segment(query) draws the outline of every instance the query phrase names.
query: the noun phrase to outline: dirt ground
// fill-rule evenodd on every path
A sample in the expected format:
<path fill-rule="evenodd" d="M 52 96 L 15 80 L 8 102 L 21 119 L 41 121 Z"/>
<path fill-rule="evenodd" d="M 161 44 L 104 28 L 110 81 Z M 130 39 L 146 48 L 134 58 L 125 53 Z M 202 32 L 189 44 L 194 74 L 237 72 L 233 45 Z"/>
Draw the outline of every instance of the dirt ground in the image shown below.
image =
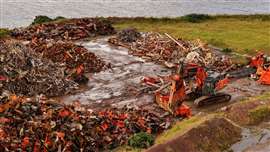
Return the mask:
<path fill-rule="evenodd" d="M 103 37 L 91 41 L 77 42 L 86 47 L 89 51 L 94 53 L 106 62 L 111 64 L 111 68 L 95 74 L 88 75 L 90 80 L 86 86 L 72 95 L 61 97 L 62 101 L 65 101 L 68 105 L 74 101 L 78 100 L 83 104 L 93 109 L 102 109 L 108 107 L 120 107 L 126 105 L 142 107 L 163 113 L 154 102 L 154 97 L 152 93 L 146 93 L 147 87 L 142 85 L 141 80 L 142 76 L 164 76 L 171 73 L 170 69 L 164 67 L 160 65 L 151 62 L 147 62 L 140 58 L 129 55 L 127 49 L 110 45 L 107 41 L 109 37 Z M 226 103 L 199 108 L 195 107 L 192 101 L 187 101 L 186 104 L 190 106 L 194 115 L 199 112 L 207 112 L 215 110 L 227 105 L 249 97 L 259 95 L 266 91 L 270 91 L 270 87 L 261 85 L 249 78 L 242 78 L 244 79 L 233 80 L 226 88 L 220 91 L 232 94 L 232 100 L 228 103 Z"/>
<path fill-rule="evenodd" d="M 177 137 L 171 140 L 165 144 L 161 144 L 154 146 L 148 150 L 146 151 L 149 152 L 176 152 L 180 150 L 187 152 L 197 152 L 202 151 L 215 152 L 227 149 L 229 145 L 230 145 L 238 140 L 241 136 L 241 129 L 237 126 L 236 126 L 226 119 L 222 118 L 213 118 L 196 127 L 190 130 L 182 136 Z"/>
<path fill-rule="evenodd" d="M 96 110 L 111 107 L 121 107 L 127 105 L 144 108 L 149 110 L 158 115 L 162 116 L 167 114 L 155 104 L 153 94 L 144 90 L 149 90 L 146 86 L 142 85 L 141 80 L 142 76 L 164 76 L 171 73 L 170 69 L 168 69 L 160 65 L 151 62 L 147 62 L 140 58 L 129 55 L 127 49 L 110 45 L 107 41 L 108 38 L 100 38 L 87 42 L 80 42 L 80 44 L 86 47 L 89 51 L 94 53 L 105 61 L 111 64 L 111 68 L 95 74 L 88 75 L 90 81 L 80 90 L 72 95 L 61 97 L 62 101 L 68 104 L 78 100 L 84 105 Z M 169 145 L 173 147 L 172 149 L 164 149 L 166 146 L 157 149 L 153 148 L 156 151 L 173 150 L 178 148 L 193 151 L 197 150 L 199 145 L 204 145 L 197 139 L 206 138 L 207 144 L 215 147 L 210 149 L 205 145 L 199 148 L 215 151 L 226 147 L 218 147 L 222 144 L 227 145 L 235 144 L 230 148 L 234 151 L 239 152 L 244 150 L 249 151 L 255 151 L 259 149 L 264 150 L 268 148 L 265 143 L 268 141 L 269 130 L 255 129 L 245 129 L 241 131 L 230 123 L 224 120 L 216 119 L 218 120 L 212 120 L 215 122 L 216 126 L 211 122 L 211 126 L 209 123 L 198 129 L 192 129 L 187 137 L 181 137 L 171 141 Z M 231 81 L 230 84 L 221 91 L 222 92 L 230 94 L 232 98 L 230 102 L 198 108 L 193 104 L 193 101 L 184 102 L 191 107 L 193 115 L 200 113 L 209 113 L 223 108 L 247 98 L 260 95 L 266 92 L 270 91 L 270 87 L 262 85 L 255 81 L 249 78 L 244 78 Z M 220 142 L 220 145 L 212 143 L 211 142 L 219 140 L 214 134 L 212 134 L 213 131 L 217 131 L 220 137 L 226 137 L 228 143 Z M 198 137 L 196 136 L 204 129 L 203 136 Z M 232 117 L 241 115 L 237 113 L 232 113 Z M 175 142 L 179 143 L 179 139 L 183 145 L 175 144 Z M 238 142 L 240 134 L 242 135 L 242 139 Z M 251 105 L 249 106 L 257 106 L 261 104 Z M 221 130 L 215 130 L 219 127 Z M 197 144 L 193 144 L 195 140 Z M 242 109 L 238 107 L 237 109 Z M 227 136 L 220 135 L 222 134 Z"/>
<path fill-rule="evenodd" d="M 269 142 L 262 144 L 257 145 L 244 151 L 245 152 L 266 152 L 270 151 L 270 140 Z"/>

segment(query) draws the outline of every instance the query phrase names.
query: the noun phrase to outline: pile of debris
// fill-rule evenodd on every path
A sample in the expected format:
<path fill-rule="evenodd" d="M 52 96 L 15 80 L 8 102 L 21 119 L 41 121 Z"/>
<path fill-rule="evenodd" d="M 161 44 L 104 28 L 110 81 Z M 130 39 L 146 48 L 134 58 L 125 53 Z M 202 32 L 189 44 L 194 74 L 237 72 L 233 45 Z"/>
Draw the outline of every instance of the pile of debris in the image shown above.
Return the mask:
<path fill-rule="evenodd" d="M 151 33 L 143 33 L 141 37 L 136 38 L 136 42 L 129 42 L 120 38 L 124 36 L 119 35 L 116 37 L 109 40 L 109 42 L 118 45 L 123 46 L 129 48 L 129 53 L 133 55 L 141 57 L 149 61 L 153 61 L 159 63 L 167 65 L 172 64 L 179 63 L 179 61 L 183 61 L 187 63 L 193 63 L 201 65 L 206 67 L 213 68 L 216 70 L 222 70 L 228 68 L 232 63 L 230 59 L 224 56 L 219 57 L 215 54 L 213 50 L 199 40 L 193 42 L 189 41 L 185 41 L 180 39 L 177 40 L 165 33 L 165 36 L 158 33 L 154 33 L 150 32 Z M 124 31 L 119 33 L 125 33 Z M 129 37 L 128 33 L 126 37 Z"/>
<path fill-rule="evenodd" d="M 92 112 L 88 109 L 80 105 L 79 102 L 74 102 L 74 104 L 69 106 L 60 104 L 57 102 L 40 97 L 33 99 L 14 96 L 8 97 L 1 97 L 0 108 L 1 115 L 0 120 L 0 150 L 3 151 L 90 151 L 97 151 L 114 148 L 120 145 L 126 144 L 128 139 L 134 134 L 140 132 L 147 132 L 153 134 L 159 133 L 168 127 L 169 125 L 167 118 L 161 118 L 147 111 L 126 108 L 118 109 L 110 109 L 99 112 Z"/>
<path fill-rule="evenodd" d="M 42 57 L 44 57 L 53 61 L 54 62 L 59 63 L 63 63 L 65 64 L 68 71 L 72 70 L 77 69 L 77 73 L 80 67 L 81 68 L 80 72 L 89 72 L 93 73 L 95 72 L 99 72 L 105 68 L 105 62 L 99 58 L 93 53 L 90 52 L 85 48 L 83 46 L 77 45 L 71 42 L 56 41 L 34 41 L 33 39 L 29 45 L 34 51 L 42 54 Z"/>
<path fill-rule="evenodd" d="M 59 96 L 68 93 L 77 88 L 77 83 L 73 82 L 75 81 L 68 80 L 64 73 L 64 67 L 58 63 L 54 63 L 50 61 L 43 58 L 24 45 L 18 42 L 8 40 L 6 41 L 1 41 L 0 44 L 0 93 L 6 90 L 10 92 L 23 95 L 32 96 L 38 94 L 44 94 L 48 96 Z"/>
<path fill-rule="evenodd" d="M 131 43 L 129 42 L 134 42 L 141 37 L 140 31 L 139 33 L 136 29 L 132 28 L 127 28 L 129 29 L 125 29 L 117 33 L 117 38 L 122 42 L 126 42 Z"/>
<path fill-rule="evenodd" d="M 61 22 L 54 22 L 36 25 L 25 28 L 18 29 L 14 29 L 11 34 L 14 37 L 18 39 L 27 40 L 38 39 L 45 40 L 43 39 L 65 40 L 76 40 L 94 36 L 103 35 L 110 35 L 115 33 L 115 31 L 110 22 L 106 20 L 102 19 L 94 18 L 84 18 L 80 19 L 73 19 Z"/>
<path fill-rule="evenodd" d="M 107 21 L 102 19 L 94 18 L 83 18 L 81 19 L 72 19 L 59 22 L 52 22 L 30 26 L 26 28 L 14 29 L 11 34 L 16 39 L 29 41 L 28 46 L 36 52 L 41 53 L 43 57 L 52 61 L 57 64 L 59 63 L 65 65 L 65 74 L 69 75 L 68 79 L 69 78 L 79 83 L 85 83 L 88 79 L 82 74 L 87 73 L 101 72 L 105 67 L 105 62 L 98 58 L 94 53 L 88 52 L 88 50 L 82 46 L 76 44 L 71 40 L 77 40 L 90 37 L 101 35 L 109 35 L 115 33 L 114 29 L 111 24 Z"/>

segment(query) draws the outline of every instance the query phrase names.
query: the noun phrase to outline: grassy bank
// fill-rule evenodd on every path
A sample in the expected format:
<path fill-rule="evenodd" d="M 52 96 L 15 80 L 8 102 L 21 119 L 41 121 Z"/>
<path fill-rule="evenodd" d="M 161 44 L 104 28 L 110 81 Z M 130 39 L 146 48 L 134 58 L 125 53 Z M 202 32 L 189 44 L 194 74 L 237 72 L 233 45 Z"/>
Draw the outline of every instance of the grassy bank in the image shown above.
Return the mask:
<path fill-rule="evenodd" d="M 233 122 L 238 125 L 244 126 L 244 127 L 257 125 L 266 120 L 269 120 L 270 107 L 269 106 L 270 92 L 266 92 L 263 94 L 255 97 L 251 97 L 228 106 L 228 110 L 224 111 L 216 111 L 212 113 L 194 116 L 189 119 L 184 120 L 176 123 L 172 126 L 172 128 L 164 132 L 158 136 L 157 137 L 155 141 L 155 145 L 159 144 L 163 144 L 167 142 L 176 138 L 177 137 L 185 134 L 192 129 L 202 125 L 203 123 L 216 117 L 225 117 L 232 121 Z M 139 152 L 144 150 L 142 149 L 135 149 L 128 146 L 122 146 L 115 150 L 115 152 Z M 227 147 L 226 145 L 223 146 Z"/>
<path fill-rule="evenodd" d="M 125 18 L 115 22 L 114 24 L 117 29 L 121 29 L 129 27 L 134 27 L 141 31 L 151 31 L 164 33 L 168 33 L 174 36 L 174 37 L 192 40 L 199 38 L 200 39 L 216 46 L 224 48 L 232 48 L 237 52 L 242 54 L 246 53 L 250 54 L 254 54 L 256 49 L 263 50 L 269 54 L 270 54 L 270 15 L 236 15 L 232 16 L 228 15 L 223 15 L 221 16 L 214 16 L 209 18 L 203 19 L 196 23 L 190 22 L 184 18 L 135 18 L 131 19 Z"/>
<path fill-rule="evenodd" d="M 10 30 L 4 28 L 0 28 L 0 38 L 4 38 L 8 36 L 9 36 L 10 32 Z"/>

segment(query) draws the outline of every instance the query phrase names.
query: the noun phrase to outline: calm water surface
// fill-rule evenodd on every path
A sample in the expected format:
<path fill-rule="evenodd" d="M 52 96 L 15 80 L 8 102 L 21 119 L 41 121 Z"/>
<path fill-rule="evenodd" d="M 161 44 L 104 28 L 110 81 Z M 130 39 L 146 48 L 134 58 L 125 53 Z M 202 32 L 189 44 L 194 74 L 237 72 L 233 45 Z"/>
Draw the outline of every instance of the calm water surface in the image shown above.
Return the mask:
<path fill-rule="evenodd" d="M 187 14 L 194 13 L 221 14 L 243 14 L 266 13 L 270 13 L 270 0 L 0 0 L 0 8 L 1 14 L 0 27 L 12 27 L 25 26 L 31 23 L 31 22 L 36 15 L 46 15 L 52 17 L 58 16 L 73 17 L 85 17 L 92 16 L 90 17 L 101 16 L 146 16 L 163 17 L 167 16 L 171 17 L 180 16 Z"/>

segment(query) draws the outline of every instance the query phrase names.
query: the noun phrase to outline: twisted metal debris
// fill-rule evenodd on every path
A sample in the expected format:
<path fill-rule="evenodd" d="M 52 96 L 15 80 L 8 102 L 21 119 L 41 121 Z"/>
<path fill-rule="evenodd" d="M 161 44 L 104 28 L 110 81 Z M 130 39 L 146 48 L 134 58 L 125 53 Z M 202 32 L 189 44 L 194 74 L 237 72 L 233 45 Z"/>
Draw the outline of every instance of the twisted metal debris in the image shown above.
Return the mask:
<path fill-rule="evenodd" d="M 34 53 L 31 49 L 18 42 L 10 41 L 0 41 L 0 77 L 1 75 L 0 86 L 2 91 L 6 90 L 14 93 L 23 95 L 32 96 L 38 94 L 44 94 L 48 96 L 57 96 L 65 94 L 77 88 L 77 84 L 72 81 L 67 79 L 64 73 L 64 67 L 58 63 L 54 63 L 48 60 L 41 58 L 38 54 Z"/>
<path fill-rule="evenodd" d="M 29 45 L 34 51 L 42 54 L 42 57 L 44 57 L 53 61 L 53 62 L 60 63 L 64 63 L 67 68 L 67 70 L 71 70 L 76 69 L 81 66 L 83 66 L 84 71 L 88 73 L 89 72 L 93 73 L 95 72 L 99 72 L 105 68 L 105 62 L 99 58 L 93 53 L 89 52 L 87 49 L 82 46 L 74 44 L 75 43 L 70 42 L 56 41 L 58 42 L 52 41 L 32 41 Z"/>
<path fill-rule="evenodd" d="M 141 37 L 140 31 L 139 33 L 136 29 L 132 28 L 127 28 L 129 29 L 125 29 L 117 33 L 117 35 L 118 39 L 122 42 L 134 42 L 139 38 Z"/>
<path fill-rule="evenodd" d="M 54 22 L 36 25 L 25 28 L 18 29 L 14 29 L 11 34 L 14 37 L 18 39 L 27 40 L 37 39 L 42 40 L 48 39 L 61 40 L 75 40 L 102 35 L 110 35 L 115 33 L 114 29 L 110 23 L 109 21 L 103 19 L 93 18 L 84 18 L 80 19 L 74 19 L 66 20 L 62 22 Z"/>
<path fill-rule="evenodd" d="M 144 132 L 155 134 L 159 133 L 168 127 L 167 120 L 150 113 L 148 111 L 124 108 L 120 109 L 109 109 L 99 112 L 90 112 L 87 108 L 83 107 L 77 102 L 69 106 L 60 104 L 57 102 L 40 97 L 33 99 L 13 96 L 1 98 L 0 107 L 1 116 L 0 117 L 0 151 L 33 151 L 37 152 L 42 151 L 84 151 L 91 152 L 111 149 L 121 145 L 126 144 L 128 139 L 135 133 Z"/>
<path fill-rule="evenodd" d="M 143 34 L 142 37 L 136 39 L 136 41 L 131 43 L 124 41 L 118 37 L 109 40 L 111 43 L 129 48 L 129 53 L 133 55 L 138 56 L 149 61 L 153 61 L 162 64 L 168 65 L 171 63 L 179 63 L 180 60 L 186 62 L 190 63 L 194 63 L 210 68 L 218 70 L 222 70 L 228 68 L 232 63 L 230 59 L 224 56 L 217 56 L 214 52 L 214 50 L 210 48 L 207 44 L 203 43 L 199 40 L 191 42 L 192 41 L 187 41 L 180 39 L 175 39 L 168 34 L 162 35 L 158 33 L 149 32 Z"/>

